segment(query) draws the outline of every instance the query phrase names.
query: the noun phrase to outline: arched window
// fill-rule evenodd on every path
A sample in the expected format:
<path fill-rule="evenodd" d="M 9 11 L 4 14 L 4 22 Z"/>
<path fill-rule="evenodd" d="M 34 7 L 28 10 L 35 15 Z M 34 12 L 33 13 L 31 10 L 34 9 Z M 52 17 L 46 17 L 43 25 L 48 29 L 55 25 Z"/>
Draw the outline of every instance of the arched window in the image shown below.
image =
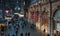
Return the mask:
<path fill-rule="evenodd" d="M 54 22 L 55 28 L 56 30 L 60 30 L 60 8 L 59 11 L 58 9 L 54 15 Z"/>

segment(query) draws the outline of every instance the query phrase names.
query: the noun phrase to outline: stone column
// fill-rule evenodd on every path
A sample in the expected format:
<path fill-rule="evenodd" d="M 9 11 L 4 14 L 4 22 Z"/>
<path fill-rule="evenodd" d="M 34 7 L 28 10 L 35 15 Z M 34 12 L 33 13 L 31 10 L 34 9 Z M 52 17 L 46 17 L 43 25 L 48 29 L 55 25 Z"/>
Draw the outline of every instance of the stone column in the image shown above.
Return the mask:
<path fill-rule="evenodd" d="M 39 3 L 40 9 L 39 13 L 40 19 L 40 32 L 43 32 L 41 31 L 42 23 L 42 5 L 40 1 Z M 44 34 L 40 33 L 41 35 L 42 36 Z"/>
<path fill-rule="evenodd" d="M 53 28 L 53 22 L 52 11 L 52 2 L 53 1 L 49 0 L 50 6 L 50 36 L 54 36 L 53 31 L 54 33 Z"/>

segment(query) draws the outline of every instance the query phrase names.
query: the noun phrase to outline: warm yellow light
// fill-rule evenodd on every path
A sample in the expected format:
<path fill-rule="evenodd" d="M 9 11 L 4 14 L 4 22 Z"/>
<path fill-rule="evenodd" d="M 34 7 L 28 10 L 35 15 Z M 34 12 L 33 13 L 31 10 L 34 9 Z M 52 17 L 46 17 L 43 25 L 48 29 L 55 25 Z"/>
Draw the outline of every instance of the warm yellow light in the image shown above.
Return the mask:
<path fill-rule="evenodd" d="M 54 30 L 54 33 L 56 33 L 56 30 Z"/>
<path fill-rule="evenodd" d="M 5 24 L 0 24 L 0 28 L 1 26 L 5 27 L 7 25 Z"/>
<path fill-rule="evenodd" d="M 40 30 L 40 22 L 36 22 L 36 29 L 39 30 Z"/>
<path fill-rule="evenodd" d="M 46 34 L 48 30 L 46 29 L 48 29 L 46 25 L 43 24 L 41 27 L 41 29 L 43 32 L 45 28 L 45 30 Z"/>
<path fill-rule="evenodd" d="M 11 17 L 5 17 L 5 19 L 7 19 L 11 20 L 13 18 Z"/>
<path fill-rule="evenodd" d="M 60 33 L 60 30 L 56 30 L 59 31 Z"/>

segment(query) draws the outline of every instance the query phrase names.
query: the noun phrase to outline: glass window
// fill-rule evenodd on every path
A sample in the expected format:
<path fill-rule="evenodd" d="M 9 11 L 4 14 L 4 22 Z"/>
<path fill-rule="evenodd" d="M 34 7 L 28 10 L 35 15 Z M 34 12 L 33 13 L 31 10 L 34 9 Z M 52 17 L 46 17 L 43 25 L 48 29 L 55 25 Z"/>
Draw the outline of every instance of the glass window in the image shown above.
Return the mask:
<path fill-rule="evenodd" d="M 59 34 L 60 30 L 60 9 L 59 11 L 58 9 L 54 15 L 54 23 L 55 25 L 54 26 L 57 34 L 58 31 Z M 55 35 L 60 35 L 58 34 Z"/>

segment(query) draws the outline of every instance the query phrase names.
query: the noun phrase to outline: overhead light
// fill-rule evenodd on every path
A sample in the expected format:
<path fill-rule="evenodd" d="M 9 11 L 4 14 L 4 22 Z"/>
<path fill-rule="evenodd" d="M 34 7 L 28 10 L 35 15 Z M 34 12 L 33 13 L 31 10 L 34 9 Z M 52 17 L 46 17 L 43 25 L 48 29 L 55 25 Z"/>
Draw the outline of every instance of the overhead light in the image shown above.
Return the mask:
<path fill-rule="evenodd" d="M 15 14 L 19 16 L 20 17 L 24 17 L 24 14 L 14 13 Z"/>
<path fill-rule="evenodd" d="M 5 17 L 5 19 L 13 19 L 10 17 Z"/>
<path fill-rule="evenodd" d="M 20 14 L 18 13 L 13 13 L 16 14 Z"/>
<path fill-rule="evenodd" d="M 15 10 L 20 10 L 21 9 L 19 5 L 18 4 L 15 8 Z"/>
<path fill-rule="evenodd" d="M 21 14 L 21 15 L 18 16 L 23 17 L 25 16 Z"/>

